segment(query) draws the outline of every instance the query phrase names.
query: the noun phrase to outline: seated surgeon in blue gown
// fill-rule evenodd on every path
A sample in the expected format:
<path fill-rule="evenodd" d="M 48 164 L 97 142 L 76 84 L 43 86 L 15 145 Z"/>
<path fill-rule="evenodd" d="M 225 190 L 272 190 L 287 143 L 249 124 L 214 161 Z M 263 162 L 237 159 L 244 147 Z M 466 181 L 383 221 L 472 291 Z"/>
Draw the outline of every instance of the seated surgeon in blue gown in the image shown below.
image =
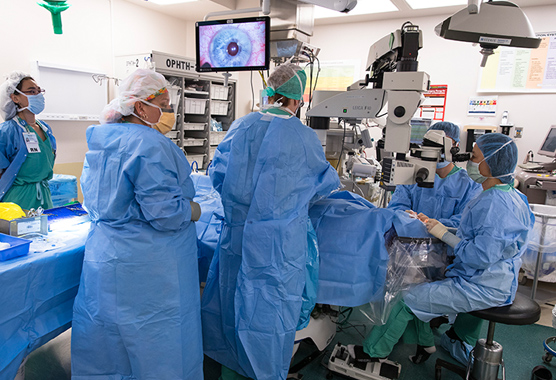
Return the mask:
<path fill-rule="evenodd" d="M 86 242 L 82 276 L 74 307 L 71 353 L 72 363 L 72 379 L 169 379 L 203 380 L 203 358 L 196 234 L 194 222 L 201 213 L 198 205 L 191 202 L 194 196 L 194 187 L 190 175 L 191 170 L 183 152 L 169 139 L 160 133 L 157 124 L 173 125 L 173 113 L 164 113 L 161 109 L 168 109 L 170 101 L 165 78 L 154 71 L 138 69 L 119 85 L 119 95 L 101 112 L 101 124 L 89 127 L 86 132 L 88 147 L 81 182 L 85 207 L 91 217 L 92 225 Z"/>
<path fill-rule="evenodd" d="M 435 219 L 428 219 L 425 224 L 430 233 L 454 248 L 455 259 L 446 271 L 444 280 L 414 286 L 393 309 L 386 324 L 374 327 L 362 346 L 352 347 L 353 355 L 361 362 L 387 357 L 410 323 L 416 328 L 419 345 L 414 361 L 420 362 L 427 359 L 435 343 L 429 323 L 434 318 L 447 315 L 450 322 L 463 313 L 512 304 L 518 284 L 518 275 L 521 264 L 521 256 L 527 245 L 529 232 L 534 225 L 534 218 L 525 196 L 513 188 L 513 172 L 517 163 L 518 152 L 515 143 L 507 136 L 497 133 L 488 133 L 478 139 L 466 168 L 473 181 L 482 184 L 483 192 L 468 203 L 463 213 L 456 235 L 448 232 L 447 227 Z M 440 343 L 458 360 L 466 364 L 471 347 L 465 343 L 457 330 L 451 329 Z M 469 324 L 476 323 L 468 319 Z M 474 326 L 467 326 L 468 331 Z"/>
<path fill-rule="evenodd" d="M 424 188 L 417 185 L 403 185 L 397 186 L 391 201 L 388 205 L 389 209 L 406 211 L 415 216 L 419 216 L 423 221 L 429 218 L 437 219 L 447 227 L 455 228 L 459 226 L 463 211 L 468 202 L 478 195 L 482 190 L 481 185 L 472 180 L 468 175 L 466 170 L 459 167 L 446 160 L 437 164 L 434 188 Z M 481 326 L 480 320 L 468 314 L 460 314 L 455 323 L 455 328 L 459 330 L 460 334 L 469 345 L 473 346 L 478 338 Z M 428 129 L 444 131 L 447 137 L 451 138 L 454 146 L 460 142 L 460 129 L 456 124 L 442 121 L 434 124 Z M 418 349 L 418 354 L 411 359 L 415 362 L 420 362 L 426 359 L 430 353 L 435 351 L 434 346 L 423 349 Z M 411 331 L 403 339 L 408 343 L 416 340 Z"/>
<path fill-rule="evenodd" d="M 265 92 L 270 98 L 271 108 L 249 114 L 235 121 L 216 151 L 210 170 L 213 186 L 221 195 L 224 212 L 224 218 L 220 239 L 210 267 L 202 301 L 203 342 L 206 355 L 222 364 L 222 379 L 286 380 L 293 350 L 295 333 L 299 326 L 303 301 L 307 272 L 306 265 L 310 252 L 315 252 L 314 233 L 308 213 L 309 205 L 314 201 L 329 194 L 341 186 L 337 173 L 328 163 L 316 133 L 294 116 L 300 105 L 307 77 L 300 67 L 288 62 L 277 67 L 269 78 Z"/>
<path fill-rule="evenodd" d="M 389 209 L 407 211 L 413 211 L 412 215 L 423 214 L 430 218 L 436 219 L 448 227 L 458 228 L 460 221 L 461 215 L 467 203 L 481 192 L 481 186 L 470 179 L 465 170 L 446 160 L 437 164 L 434 188 L 426 188 L 420 187 L 416 184 L 410 185 L 398 185 L 388 206 Z M 444 131 L 447 137 L 451 138 L 454 146 L 460 142 L 460 131 L 458 126 L 450 122 L 438 122 L 428 129 Z"/>

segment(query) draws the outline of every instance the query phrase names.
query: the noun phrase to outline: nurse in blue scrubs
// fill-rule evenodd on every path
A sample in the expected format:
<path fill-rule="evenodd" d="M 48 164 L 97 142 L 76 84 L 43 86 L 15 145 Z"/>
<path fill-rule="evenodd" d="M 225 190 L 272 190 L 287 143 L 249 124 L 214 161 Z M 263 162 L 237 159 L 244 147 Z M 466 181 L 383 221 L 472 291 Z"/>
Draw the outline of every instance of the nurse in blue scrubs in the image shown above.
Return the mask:
<path fill-rule="evenodd" d="M 20 72 L 13 72 L 8 76 L 6 81 L 0 85 L 0 114 L 5 121 L 0 126 L 0 200 L 4 202 L 13 202 L 27 210 L 40 207 L 48 209 L 53 207 L 48 181 L 53 177 L 53 169 L 56 153 L 56 141 L 48 124 L 36 118 L 44 109 L 45 105 L 44 92 L 34 79 L 26 73 Z"/>

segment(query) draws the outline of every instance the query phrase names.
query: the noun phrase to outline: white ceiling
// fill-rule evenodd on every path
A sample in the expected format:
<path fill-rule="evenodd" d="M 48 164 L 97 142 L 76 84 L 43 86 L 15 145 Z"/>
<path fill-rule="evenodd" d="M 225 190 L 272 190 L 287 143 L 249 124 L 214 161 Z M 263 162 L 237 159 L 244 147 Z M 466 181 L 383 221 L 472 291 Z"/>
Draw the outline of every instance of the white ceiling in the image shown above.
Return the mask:
<path fill-rule="evenodd" d="M 159 12 L 188 21 L 201 21 L 207 13 L 256 7 L 260 6 L 260 0 L 200 0 L 187 3 L 161 6 L 144 0 L 127 0 L 127 1 L 147 8 Z M 452 14 L 464 7 L 462 6 L 455 6 L 434 8 L 417 10 L 411 9 L 405 0 L 391 0 L 400 11 L 373 14 L 348 16 L 335 18 L 319 19 L 315 19 L 315 25 L 320 25 L 377 20 L 404 18 L 443 14 Z M 522 8 L 543 5 L 556 4 L 556 0 L 511 0 Z M 357 0 L 361 2 L 374 0 Z"/>

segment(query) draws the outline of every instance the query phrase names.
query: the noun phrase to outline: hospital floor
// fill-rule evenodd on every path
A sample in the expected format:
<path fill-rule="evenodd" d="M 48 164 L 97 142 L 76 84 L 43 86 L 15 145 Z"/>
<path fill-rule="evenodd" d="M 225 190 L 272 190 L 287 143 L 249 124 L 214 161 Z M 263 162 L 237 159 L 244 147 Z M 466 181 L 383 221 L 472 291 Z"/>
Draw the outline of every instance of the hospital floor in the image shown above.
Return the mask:
<path fill-rule="evenodd" d="M 509 326 L 501 324 L 496 325 L 495 338 L 504 348 L 503 358 L 506 364 L 506 380 L 527 380 L 531 378 L 531 371 L 534 367 L 543 363 L 542 358 L 544 354 L 543 341 L 550 336 L 556 336 L 556 331 L 552 326 L 552 309 L 556 300 L 556 283 L 539 282 L 536 299 L 542 310 L 541 318 L 537 324 L 528 326 Z M 70 372 L 71 364 L 70 351 L 71 329 L 54 339 L 32 353 L 27 361 L 25 379 L 30 380 L 66 380 L 71 378 Z M 407 357 L 414 354 L 415 345 L 397 344 L 389 358 L 401 364 L 402 368 L 399 380 L 434 380 L 434 365 L 437 358 L 453 362 L 450 356 L 440 347 L 440 336 L 448 327 L 443 326 L 434 332 L 438 350 L 425 363 L 418 365 L 411 363 Z M 371 330 L 362 326 L 364 318 L 355 310 L 350 319 L 351 324 L 355 326 L 339 331 L 328 349 L 299 372 L 304 380 L 326 379 L 328 372 L 324 365 L 328 358 L 334 345 L 338 342 L 345 344 L 361 344 L 363 337 Z M 219 364 L 207 358 L 204 364 L 205 380 L 217 380 L 220 372 Z M 294 359 L 294 364 L 302 360 L 314 350 L 310 344 L 302 344 Z M 528 280 L 527 284 L 520 286 L 518 291 L 527 295 L 531 294 L 532 281 Z M 450 372 L 442 370 L 442 379 L 448 380 L 461 379 Z M 547 365 L 556 380 L 556 358 L 552 365 Z M 481 337 L 485 337 L 488 323 L 484 322 Z M 343 378 L 334 374 L 331 379 L 339 380 Z"/>

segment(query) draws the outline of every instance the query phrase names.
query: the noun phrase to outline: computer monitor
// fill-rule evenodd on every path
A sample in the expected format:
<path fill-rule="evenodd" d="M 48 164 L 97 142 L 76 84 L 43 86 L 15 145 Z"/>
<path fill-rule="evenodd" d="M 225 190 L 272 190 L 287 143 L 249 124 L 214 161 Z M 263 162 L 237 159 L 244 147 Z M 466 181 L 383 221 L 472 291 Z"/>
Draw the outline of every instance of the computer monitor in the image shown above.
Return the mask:
<path fill-rule="evenodd" d="M 268 70 L 270 61 L 270 16 L 196 22 L 196 71 L 201 72 L 222 72 L 256 70 Z"/>
<path fill-rule="evenodd" d="M 538 152 L 538 154 L 554 158 L 556 158 L 556 125 L 550 126 L 550 128 L 545 139 L 544 140 Z"/>
<path fill-rule="evenodd" d="M 422 144 L 423 138 L 431 124 L 431 119 L 418 118 L 414 118 L 410 120 L 411 129 L 411 133 L 410 142 L 417 144 Z"/>

